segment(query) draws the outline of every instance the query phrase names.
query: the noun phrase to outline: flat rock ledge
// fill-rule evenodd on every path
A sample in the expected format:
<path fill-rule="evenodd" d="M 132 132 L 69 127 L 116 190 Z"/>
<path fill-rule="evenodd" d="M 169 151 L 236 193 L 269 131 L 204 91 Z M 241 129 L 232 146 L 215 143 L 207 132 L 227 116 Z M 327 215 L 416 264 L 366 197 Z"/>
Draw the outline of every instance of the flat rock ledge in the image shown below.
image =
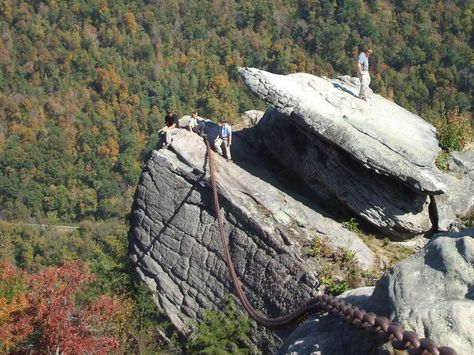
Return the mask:
<path fill-rule="evenodd" d="M 431 220 L 429 207 L 430 203 L 430 196 L 418 193 L 392 177 L 379 174 L 357 163 L 348 153 L 318 137 L 307 133 L 294 124 L 289 117 L 270 107 L 253 131 L 244 134 L 252 136 L 248 139 L 257 147 L 269 152 L 273 157 L 298 175 L 317 199 L 324 201 L 328 204 L 334 203 L 334 199 L 339 200 L 341 204 L 366 221 L 384 233 L 398 239 L 406 239 L 418 234 L 422 234 L 430 230 L 433 224 Z"/>
<path fill-rule="evenodd" d="M 181 129 L 175 137 L 170 149 L 153 151 L 143 170 L 135 195 L 129 235 L 129 254 L 135 272 L 156 294 L 157 304 L 178 331 L 185 335 L 189 333 L 190 319 L 201 319 L 204 309 L 222 309 L 227 295 L 234 292 L 224 261 L 217 223 L 214 217 L 205 145 L 199 136 Z M 256 153 L 235 136 L 233 140 L 234 162 L 227 162 L 217 155 L 218 189 L 224 220 L 224 228 L 235 267 L 247 296 L 255 308 L 271 316 L 283 315 L 300 303 L 317 294 L 319 289 L 318 274 L 319 266 L 313 259 L 306 258 L 306 248 L 314 236 L 324 237 L 335 246 L 344 246 L 354 251 L 363 267 L 368 268 L 374 261 L 374 255 L 356 235 L 324 215 L 318 206 L 302 197 L 286 193 L 256 159 Z M 252 335 L 252 341 L 261 351 L 274 353 L 281 343 L 281 336 L 259 327 Z M 211 142 L 216 135 L 217 127 L 208 123 L 207 132 Z"/>
<path fill-rule="evenodd" d="M 422 337 L 428 337 L 441 346 L 449 346 L 455 349 L 459 355 L 470 355 L 474 353 L 474 229 L 470 228 L 457 233 L 442 233 L 435 235 L 421 252 L 405 260 L 386 273 L 377 283 L 373 291 L 369 288 L 351 291 L 341 297 L 353 304 L 402 324 L 406 330 L 412 330 Z M 279 354 L 329 354 L 333 355 L 344 354 L 383 354 L 385 350 L 390 350 L 389 344 L 381 345 L 376 338 L 352 327 L 328 315 L 309 319 L 293 332 L 279 351 Z"/>
<path fill-rule="evenodd" d="M 348 77 L 329 79 L 303 73 L 279 75 L 252 68 L 239 68 L 240 72 L 250 90 L 271 106 L 257 125 L 257 132 L 248 132 L 249 140 L 260 149 L 264 149 L 297 174 L 319 199 L 330 199 L 335 197 L 347 208 L 382 232 L 396 239 L 404 239 L 438 230 L 447 231 L 457 224 L 457 218 L 467 213 L 474 205 L 474 177 L 472 153 L 453 153 L 448 161 L 452 171 L 464 173 L 462 177 L 440 171 L 434 163 L 440 149 L 437 141 L 435 128 L 423 119 L 388 100 L 374 93 L 367 103 L 357 98 L 358 81 Z"/>
<path fill-rule="evenodd" d="M 253 68 L 238 68 L 251 91 L 280 112 L 286 115 L 304 130 L 321 137 L 346 151 L 363 165 L 375 172 L 396 178 L 418 191 L 428 194 L 440 194 L 447 188 L 433 162 L 440 151 L 436 137 L 436 129 L 418 116 L 406 110 L 394 103 L 375 94 L 366 102 L 357 98 L 358 87 L 351 82 L 337 79 L 327 79 L 304 73 L 281 75 L 274 74 Z"/>

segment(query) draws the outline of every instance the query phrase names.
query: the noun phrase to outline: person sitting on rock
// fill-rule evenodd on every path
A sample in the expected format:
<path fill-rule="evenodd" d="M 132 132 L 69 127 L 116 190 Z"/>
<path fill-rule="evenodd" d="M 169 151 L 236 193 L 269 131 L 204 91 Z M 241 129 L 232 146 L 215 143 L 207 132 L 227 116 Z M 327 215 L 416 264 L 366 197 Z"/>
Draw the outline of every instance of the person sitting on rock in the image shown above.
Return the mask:
<path fill-rule="evenodd" d="M 221 146 L 223 142 L 225 147 L 226 153 L 226 157 L 227 161 L 231 161 L 231 156 L 230 147 L 232 143 L 232 130 L 230 125 L 226 123 L 226 122 L 225 118 L 221 118 L 219 122 L 220 122 L 220 126 L 219 133 L 214 142 L 214 145 L 217 152 L 219 154 L 222 156 L 222 151 Z"/>
<path fill-rule="evenodd" d="M 171 143 L 172 140 L 172 136 L 178 133 L 179 127 L 179 121 L 177 117 L 173 112 L 174 111 L 170 108 L 167 109 L 167 114 L 165 117 L 165 126 L 161 128 L 158 132 L 160 134 L 160 138 L 164 136 L 164 141 L 163 143 L 162 148 L 167 149 Z"/>
<path fill-rule="evenodd" d="M 200 135 L 201 137 L 205 135 L 205 121 L 201 120 L 197 121 L 197 111 L 193 111 L 191 115 L 191 119 L 190 119 L 188 127 L 189 131 L 191 131 Z"/>

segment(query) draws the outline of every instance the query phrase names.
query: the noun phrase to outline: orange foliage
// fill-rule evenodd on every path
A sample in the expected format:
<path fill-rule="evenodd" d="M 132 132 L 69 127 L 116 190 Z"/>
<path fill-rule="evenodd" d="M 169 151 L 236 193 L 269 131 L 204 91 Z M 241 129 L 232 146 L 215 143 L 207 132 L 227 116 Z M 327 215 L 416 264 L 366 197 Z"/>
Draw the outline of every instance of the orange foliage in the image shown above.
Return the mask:
<path fill-rule="evenodd" d="M 125 16 L 125 21 L 127 28 L 127 29 L 130 33 L 135 34 L 137 31 L 138 27 L 134 14 L 131 12 L 127 12 Z"/>
<path fill-rule="evenodd" d="M 229 81 L 226 75 L 217 75 L 212 79 L 211 86 L 216 89 L 220 88 L 224 88 L 228 86 L 229 85 Z"/>
<path fill-rule="evenodd" d="M 13 16 L 13 7 L 11 1 L 12 0 L 4 0 L 6 1 L 2 1 L 2 5 L 1 9 L 3 17 L 9 22 L 12 20 Z"/>
<path fill-rule="evenodd" d="M 114 139 L 115 138 L 109 137 L 107 141 L 107 145 L 109 148 L 109 156 L 115 158 L 117 158 L 119 154 L 119 146 L 118 142 Z"/>
<path fill-rule="evenodd" d="M 185 65 L 187 62 L 187 57 L 184 53 L 180 53 L 178 63 L 181 65 Z"/>
<path fill-rule="evenodd" d="M 14 345 L 14 340 L 8 338 L 4 339 L 2 336 L 2 329 L 4 325 L 12 321 L 12 314 L 24 310 L 27 305 L 27 300 L 25 292 L 22 289 L 23 278 L 25 276 L 23 272 L 19 270 L 8 260 L 0 263 L 0 350 L 10 350 Z"/>
<path fill-rule="evenodd" d="M 11 287 L 5 291 L 0 293 L 0 309 L 6 314 L 0 322 L 0 350 L 14 350 L 20 353 L 27 352 L 33 354 L 40 354 L 55 351 L 65 354 L 90 353 L 99 354 L 106 354 L 118 346 L 118 342 L 114 337 L 105 335 L 110 327 L 115 328 L 114 321 L 115 315 L 121 313 L 121 307 L 119 302 L 106 296 L 100 296 L 83 309 L 78 309 L 73 302 L 74 296 L 87 284 L 94 280 L 94 276 L 90 274 L 87 268 L 78 262 L 68 263 L 61 267 L 49 267 L 36 274 L 27 274 L 19 270 L 9 262 L 0 263 L 0 280 L 2 284 L 16 282 L 24 283 L 24 288 L 19 291 Z M 9 311 L 5 311 L 6 307 L 1 307 L 7 304 Z"/>
<path fill-rule="evenodd" d="M 105 102 L 101 99 L 99 99 L 96 104 L 96 108 L 97 112 L 101 115 L 104 115 L 106 113 L 107 107 Z"/>
<path fill-rule="evenodd" d="M 131 104 L 129 105 L 136 106 L 140 103 L 140 99 L 138 95 L 131 95 L 129 98 L 128 102 Z"/>
<path fill-rule="evenodd" d="M 7 64 L 11 63 L 11 60 L 8 48 L 5 45 L 2 39 L 0 37 L 0 63 Z"/>
<path fill-rule="evenodd" d="M 110 96 L 118 96 L 122 98 L 128 98 L 128 85 L 126 81 L 121 79 L 118 73 L 110 66 L 106 68 L 97 68 L 96 71 L 98 75 L 98 82 L 100 87 L 100 91 L 110 97 L 111 100 L 115 98 Z"/>
<path fill-rule="evenodd" d="M 119 144 L 114 138 L 110 137 L 107 140 L 107 141 L 106 145 L 99 146 L 97 149 L 97 153 L 100 155 L 106 156 L 115 159 L 117 159 L 119 154 Z"/>
<path fill-rule="evenodd" d="M 102 13 L 106 13 L 110 11 L 108 7 L 107 0 L 97 0 L 97 2 L 100 6 L 100 12 Z"/>
<path fill-rule="evenodd" d="M 46 48 L 42 47 L 43 48 L 39 48 L 37 52 L 37 60 L 43 63 L 47 63 L 51 61 L 51 55 L 50 51 Z"/>
<path fill-rule="evenodd" d="M 59 115 L 65 113 L 65 107 L 63 106 L 62 99 L 56 95 L 50 95 L 48 98 L 47 108 L 51 113 Z"/>
<path fill-rule="evenodd" d="M 9 126 L 9 134 L 12 135 L 16 134 L 20 135 L 22 139 L 22 143 L 29 144 L 27 143 L 32 143 L 36 141 L 36 134 L 34 130 L 30 127 L 28 127 L 20 123 L 14 122 L 12 122 Z"/>
<path fill-rule="evenodd" d="M 94 125 L 93 125 L 90 130 L 93 135 L 97 135 L 99 131 L 98 127 Z"/>
<path fill-rule="evenodd" d="M 276 51 L 280 52 L 285 50 L 285 48 L 283 44 L 281 43 L 275 43 L 272 47 L 273 50 Z"/>

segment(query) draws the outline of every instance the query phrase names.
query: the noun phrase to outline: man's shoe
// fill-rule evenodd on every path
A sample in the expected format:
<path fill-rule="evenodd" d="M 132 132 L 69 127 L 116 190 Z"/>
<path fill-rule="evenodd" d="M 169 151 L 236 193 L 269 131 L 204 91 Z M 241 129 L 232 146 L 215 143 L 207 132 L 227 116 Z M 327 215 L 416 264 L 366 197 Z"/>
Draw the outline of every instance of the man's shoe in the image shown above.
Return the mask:
<path fill-rule="evenodd" d="M 162 149 L 168 149 L 168 147 L 169 145 L 165 143 L 165 144 L 162 145 Z"/>

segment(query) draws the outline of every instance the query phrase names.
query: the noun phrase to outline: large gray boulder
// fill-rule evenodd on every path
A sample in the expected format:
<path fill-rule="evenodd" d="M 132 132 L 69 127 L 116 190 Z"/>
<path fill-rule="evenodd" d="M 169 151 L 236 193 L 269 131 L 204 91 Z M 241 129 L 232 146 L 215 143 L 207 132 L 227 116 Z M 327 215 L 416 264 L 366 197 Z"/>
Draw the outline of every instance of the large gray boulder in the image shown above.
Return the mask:
<path fill-rule="evenodd" d="M 450 171 L 456 172 L 464 174 L 468 174 L 474 171 L 474 151 L 455 151 L 449 154 L 447 163 Z"/>
<path fill-rule="evenodd" d="M 471 212 L 474 207 L 474 151 L 454 151 L 449 154 L 448 161 L 448 170 L 444 175 L 444 179 L 449 191 L 445 194 L 434 196 L 433 201 L 435 205 L 436 216 L 438 228 L 441 231 L 456 230 L 459 224 L 457 221 L 458 217 L 462 217 Z"/>
<path fill-rule="evenodd" d="M 474 204 L 474 171 L 472 171 L 468 174 L 455 174 L 446 173 L 444 176 L 444 180 L 448 189 L 448 193 L 440 195 L 433 196 L 434 211 L 436 212 L 437 225 L 439 231 L 445 231 L 456 230 L 459 224 L 458 221 L 459 217 L 462 217 L 472 211 Z"/>
<path fill-rule="evenodd" d="M 433 339 L 439 344 L 450 346 L 457 350 L 459 354 L 474 354 L 474 229 L 466 229 L 460 232 L 435 235 L 430 243 L 418 254 L 403 261 L 386 274 L 377 284 L 371 299 L 371 308 L 377 312 L 387 314 L 390 318 L 400 322 L 407 328 Z"/>
<path fill-rule="evenodd" d="M 282 163 L 298 174 L 309 188 L 318 196 L 327 200 L 334 196 L 356 214 L 383 232 L 396 238 L 405 238 L 435 230 L 448 230 L 460 215 L 465 214 L 474 204 L 474 172 L 469 171 L 466 178 L 453 177 L 438 170 L 434 163 L 439 151 L 435 128 L 419 117 L 388 100 L 374 94 L 367 103 L 357 98 L 358 82 L 346 77 L 335 79 L 326 79 L 303 73 L 278 75 L 252 68 L 240 68 L 240 72 L 251 91 L 272 106 L 257 126 L 258 133 L 250 132 L 250 139 L 263 147 Z M 466 168 L 473 155 L 453 155 L 451 159 Z"/>
<path fill-rule="evenodd" d="M 359 292 L 352 291 L 347 295 L 342 296 L 346 301 L 402 324 L 406 330 L 414 331 L 421 337 L 428 337 L 440 346 L 449 346 L 455 349 L 459 355 L 467 355 L 474 354 L 474 229 L 467 229 L 457 233 L 437 234 L 421 252 L 405 260 L 386 273 L 377 283 L 373 292 L 366 288 Z M 280 350 L 279 354 L 311 354 L 315 353 L 336 355 L 341 354 L 359 354 L 378 353 L 380 345 L 377 340 L 361 331 L 352 329 L 347 325 L 343 325 L 341 321 L 327 316 L 311 318 L 292 333 Z"/>
<path fill-rule="evenodd" d="M 212 203 L 205 145 L 200 137 L 186 130 L 179 130 L 169 150 L 154 150 L 143 170 L 136 192 L 131 217 L 129 252 L 135 273 L 156 293 L 157 304 L 180 332 L 186 335 L 189 331 L 189 319 L 200 318 L 204 309 L 222 309 L 226 295 L 233 292 L 229 276 L 225 265 Z M 218 191 L 225 223 L 225 231 L 237 273 L 251 303 L 258 309 L 271 316 L 288 312 L 296 305 L 315 295 L 319 287 L 317 263 L 305 257 L 305 248 L 315 235 L 325 238 L 335 246 L 343 246 L 353 250 L 364 267 L 368 268 L 374 262 L 374 255 L 357 236 L 326 216 L 322 209 L 307 199 L 287 191 L 279 185 L 262 165 L 256 153 L 240 140 L 236 134 L 233 140 L 233 162 L 226 162 L 223 158 L 216 156 L 218 176 Z M 259 328 L 253 339 L 262 351 L 274 352 L 280 341 L 278 336 Z M 217 127 L 208 123 L 207 132 L 211 142 L 217 133 Z"/>
<path fill-rule="evenodd" d="M 413 190 L 394 178 L 379 174 L 374 171 L 363 166 L 353 159 L 351 155 L 323 139 L 310 135 L 291 121 L 284 115 L 274 109 L 268 109 L 256 127 L 257 133 L 250 133 L 254 139 L 255 144 L 261 144 L 278 160 L 302 177 L 308 187 L 319 197 L 328 201 L 335 196 L 355 213 L 388 234 L 397 237 L 409 237 L 415 234 L 421 234 L 431 229 L 432 225 L 430 218 L 429 208 L 430 198 Z"/>
<path fill-rule="evenodd" d="M 240 68 L 240 72 L 249 88 L 257 95 L 310 134 L 315 134 L 346 151 L 364 166 L 378 173 L 393 177 L 418 191 L 433 194 L 439 194 L 445 191 L 445 186 L 434 164 L 435 159 L 440 150 L 436 137 L 436 131 L 434 127 L 413 113 L 378 95 L 373 95 L 368 103 L 357 98 L 358 87 L 351 82 L 337 79 L 326 79 L 304 73 L 278 75 L 253 68 Z"/>

